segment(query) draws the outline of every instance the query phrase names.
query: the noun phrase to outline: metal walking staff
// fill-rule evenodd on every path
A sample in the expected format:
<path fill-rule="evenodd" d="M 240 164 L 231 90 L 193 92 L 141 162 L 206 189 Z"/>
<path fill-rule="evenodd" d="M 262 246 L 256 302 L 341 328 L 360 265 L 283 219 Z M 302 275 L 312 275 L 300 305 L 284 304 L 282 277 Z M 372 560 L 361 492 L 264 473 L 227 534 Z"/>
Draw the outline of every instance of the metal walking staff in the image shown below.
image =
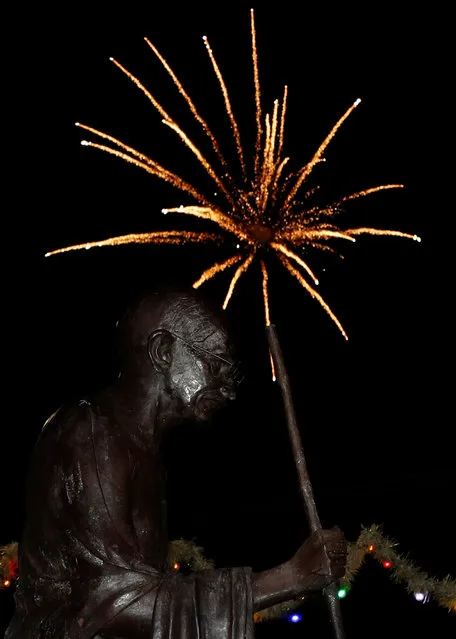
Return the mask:
<path fill-rule="evenodd" d="M 289 380 L 276 329 L 273 324 L 268 324 L 266 329 L 269 346 L 275 369 L 276 378 L 281 391 L 289 434 L 294 459 L 298 475 L 299 488 L 302 496 L 309 525 L 312 532 L 321 531 L 322 529 L 314 498 L 312 487 L 308 473 L 307 466 L 296 417 Z M 336 639 L 345 639 L 340 603 L 337 593 L 337 585 L 334 581 L 323 591 L 328 605 L 333 630 Z"/>

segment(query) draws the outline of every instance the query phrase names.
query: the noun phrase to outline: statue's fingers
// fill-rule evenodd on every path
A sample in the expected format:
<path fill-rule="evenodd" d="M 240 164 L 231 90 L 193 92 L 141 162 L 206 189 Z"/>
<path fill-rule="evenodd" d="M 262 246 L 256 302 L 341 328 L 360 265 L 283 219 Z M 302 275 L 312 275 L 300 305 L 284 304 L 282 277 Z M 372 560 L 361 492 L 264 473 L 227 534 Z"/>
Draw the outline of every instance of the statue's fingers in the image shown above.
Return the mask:
<path fill-rule="evenodd" d="M 337 556 L 331 559 L 331 572 L 334 577 L 339 578 L 343 577 L 345 573 L 346 569 L 346 556 Z"/>

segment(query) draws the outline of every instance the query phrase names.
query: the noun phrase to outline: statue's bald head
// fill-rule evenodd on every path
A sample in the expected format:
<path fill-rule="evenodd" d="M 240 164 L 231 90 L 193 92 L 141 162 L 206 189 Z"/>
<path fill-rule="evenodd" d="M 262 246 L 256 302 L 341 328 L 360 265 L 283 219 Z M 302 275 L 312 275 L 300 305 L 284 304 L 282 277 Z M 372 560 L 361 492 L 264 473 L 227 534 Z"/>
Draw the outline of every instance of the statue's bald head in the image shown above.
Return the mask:
<path fill-rule="evenodd" d="M 235 399 L 239 378 L 227 332 L 218 316 L 197 293 L 154 293 L 145 295 L 129 308 L 118 326 L 120 352 L 122 363 L 122 378 L 131 385 L 140 384 L 149 399 L 155 395 L 156 401 L 169 407 L 167 414 L 182 421 L 187 416 L 193 419 L 206 420 L 229 400 Z"/>
<path fill-rule="evenodd" d="M 165 330 L 178 335 L 190 342 L 197 342 L 204 341 L 210 333 L 216 329 L 225 332 L 221 320 L 214 311 L 196 292 L 171 292 L 159 293 L 151 292 L 144 294 L 130 306 L 117 326 L 119 353 L 123 367 L 134 369 L 147 354 L 148 343 L 151 336 L 158 330 Z"/>

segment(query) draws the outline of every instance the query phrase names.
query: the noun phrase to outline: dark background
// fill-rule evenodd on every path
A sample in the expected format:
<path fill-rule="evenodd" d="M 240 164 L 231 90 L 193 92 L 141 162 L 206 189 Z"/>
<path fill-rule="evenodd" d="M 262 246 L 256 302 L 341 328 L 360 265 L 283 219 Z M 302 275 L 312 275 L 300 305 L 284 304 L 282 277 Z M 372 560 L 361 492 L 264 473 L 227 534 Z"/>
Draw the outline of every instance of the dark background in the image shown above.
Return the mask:
<path fill-rule="evenodd" d="M 316 169 L 311 181 L 330 199 L 378 184 L 403 182 L 407 187 L 348 204 L 344 223 L 392 228 L 422 235 L 422 244 L 394 238 L 363 238 L 354 246 L 344 244 L 345 261 L 319 255 L 308 259 L 320 275 L 321 291 L 351 337 L 347 344 L 321 308 L 278 266 L 271 275 L 271 307 L 289 369 L 316 498 L 324 525 L 340 524 L 349 539 L 356 540 L 362 524 L 379 523 L 424 570 L 437 577 L 456 572 L 454 543 L 453 270 L 450 226 L 455 209 L 446 174 L 451 166 L 451 88 L 453 72 L 450 53 L 449 16 L 437 2 L 420 11 L 373 3 L 364 9 L 282 3 L 256 9 L 264 110 L 290 85 L 285 151 L 296 168 L 307 162 L 333 124 L 358 96 L 364 100 L 328 148 L 325 163 Z M 3 343 L 2 514 L 0 544 L 20 539 L 24 517 L 22 502 L 28 458 L 43 421 L 64 401 L 109 380 L 113 372 L 112 345 L 115 323 L 129 299 L 144 287 L 166 282 L 188 287 L 209 264 L 231 254 L 232 242 L 220 249 L 120 247 L 43 258 L 53 248 L 128 233 L 170 228 L 210 229 L 196 220 L 161 217 L 160 208 L 185 202 L 179 193 L 138 169 L 79 145 L 82 133 L 72 125 L 78 120 L 113 134 L 206 189 L 204 173 L 143 96 L 107 59 L 112 55 L 137 75 L 207 152 L 207 146 L 177 92 L 142 38 L 148 35 L 172 65 L 224 147 L 231 148 L 227 117 L 201 38 L 207 33 L 228 86 L 247 148 L 254 137 L 254 106 L 249 44 L 249 6 L 128 4 L 118 8 L 75 4 L 57 9 L 19 7 L 4 19 L 4 140 L 3 233 Z M 206 432 L 179 433 L 171 446 L 169 496 L 171 537 L 194 538 L 219 565 L 250 565 L 258 571 L 288 559 L 308 533 L 288 445 L 278 389 L 271 383 L 263 324 L 260 272 L 257 266 L 240 283 L 228 312 L 241 344 L 247 375 L 238 403 Z M 343 607 L 348 638 L 386 636 L 443 639 L 454 635 L 455 619 L 433 602 L 421 606 L 373 560 L 363 569 Z M 258 637 L 323 637 L 327 631 L 325 611 L 316 600 L 303 607 L 303 623 L 272 622 L 258 627 Z M 208 297 L 221 304 L 230 278 L 224 273 L 205 287 Z M 12 592 L 0 592 L 3 620 L 12 613 Z"/>

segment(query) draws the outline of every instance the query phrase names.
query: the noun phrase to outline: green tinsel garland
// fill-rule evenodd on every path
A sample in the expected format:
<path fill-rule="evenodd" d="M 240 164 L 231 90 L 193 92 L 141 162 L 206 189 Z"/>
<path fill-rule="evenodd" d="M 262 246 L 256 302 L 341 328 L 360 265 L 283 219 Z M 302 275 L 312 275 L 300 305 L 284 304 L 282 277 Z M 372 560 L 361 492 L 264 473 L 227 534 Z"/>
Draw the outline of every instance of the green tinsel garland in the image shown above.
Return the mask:
<path fill-rule="evenodd" d="M 168 549 L 168 565 L 174 570 L 179 570 L 182 564 L 188 566 L 191 571 L 199 571 L 214 569 L 214 563 L 210 560 L 206 559 L 203 552 L 203 548 L 196 545 L 193 541 L 189 541 L 180 539 L 170 542 Z"/>
<path fill-rule="evenodd" d="M 13 542 L 0 548 L 0 590 L 8 587 L 12 585 L 13 580 L 17 578 L 18 566 L 18 542 Z"/>
<path fill-rule="evenodd" d="M 348 545 L 347 567 L 345 576 L 341 581 L 341 588 L 348 588 L 363 565 L 368 554 L 383 564 L 395 581 L 404 584 L 410 594 L 420 593 L 434 600 L 441 606 L 445 607 L 451 612 L 456 613 L 456 580 L 449 575 L 441 580 L 434 578 L 417 568 L 415 564 L 395 550 L 397 543 L 384 535 L 378 525 L 363 527 L 357 541 Z M 212 569 L 215 564 L 204 556 L 203 549 L 192 541 L 176 540 L 169 544 L 168 562 L 171 570 L 180 571 L 184 566 L 191 571 L 200 571 Z M 16 577 L 18 543 L 12 543 L 0 549 L 0 564 L 1 588 L 8 587 Z M 301 605 L 305 597 L 300 597 L 255 613 L 254 618 L 257 623 L 280 617 Z"/>
<path fill-rule="evenodd" d="M 396 552 L 394 548 L 398 543 L 383 535 L 380 525 L 373 525 L 369 527 L 362 527 L 361 533 L 356 542 L 348 544 L 348 551 L 346 573 L 341 582 L 341 590 L 348 589 L 362 566 L 367 555 L 371 556 L 383 564 L 388 570 L 390 575 L 396 582 L 404 584 L 410 594 L 421 593 L 426 597 L 432 598 L 441 606 L 446 608 L 451 612 L 456 613 L 456 581 L 449 575 L 443 579 L 439 580 L 420 570 L 413 562 Z M 303 602 L 300 600 L 288 601 L 255 614 L 255 621 L 264 621 L 279 617 L 291 611 Z"/>
<path fill-rule="evenodd" d="M 341 585 L 349 586 L 364 563 L 366 555 L 370 555 L 383 564 L 389 571 L 391 576 L 395 581 L 404 585 L 410 594 L 421 593 L 433 598 L 439 605 L 447 608 L 452 612 L 456 612 L 456 580 L 449 575 L 441 580 L 431 577 L 419 568 L 410 560 L 396 551 L 397 542 L 383 535 L 381 527 L 375 524 L 369 527 L 363 527 L 357 542 L 349 544 L 349 553 L 347 559 L 347 570 Z"/>

